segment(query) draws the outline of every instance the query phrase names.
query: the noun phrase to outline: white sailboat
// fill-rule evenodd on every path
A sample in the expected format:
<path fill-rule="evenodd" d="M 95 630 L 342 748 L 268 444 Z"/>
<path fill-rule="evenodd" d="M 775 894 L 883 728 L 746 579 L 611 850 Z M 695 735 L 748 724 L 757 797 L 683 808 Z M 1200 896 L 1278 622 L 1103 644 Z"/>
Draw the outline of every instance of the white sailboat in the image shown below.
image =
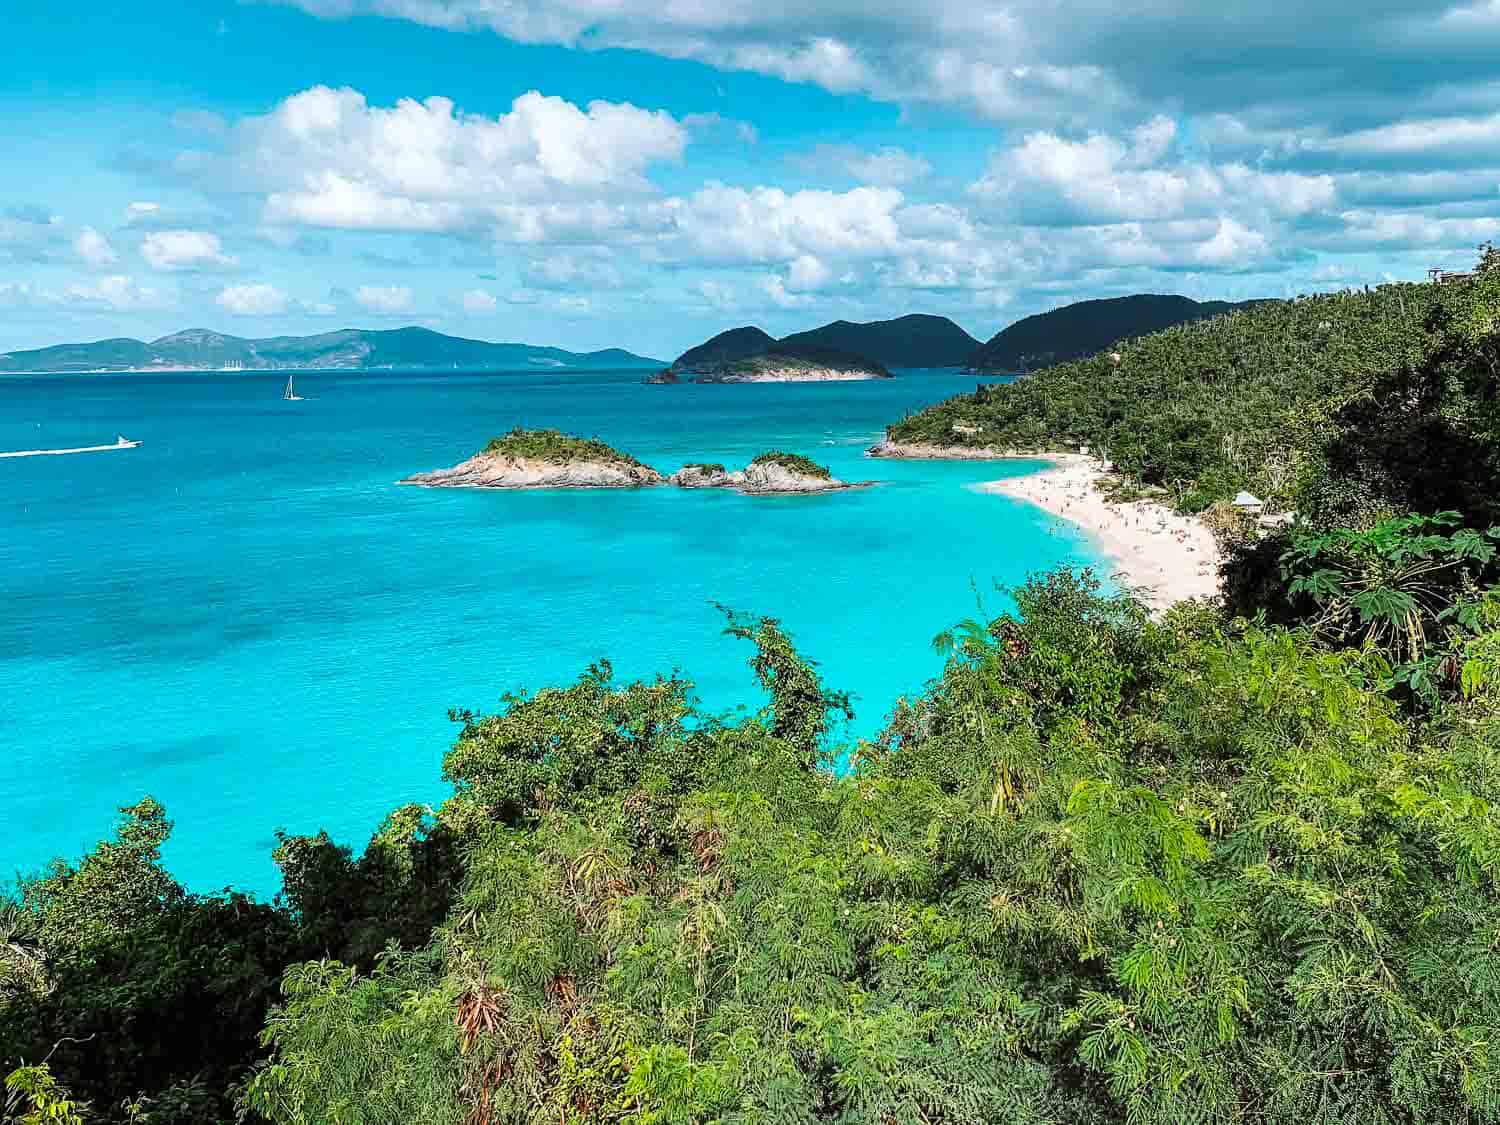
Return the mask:
<path fill-rule="evenodd" d="M 294 388 L 293 377 L 289 375 L 283 396 L 283 400 L 288 401 L 302 401 L 302 397 L 296 394 Z"/>

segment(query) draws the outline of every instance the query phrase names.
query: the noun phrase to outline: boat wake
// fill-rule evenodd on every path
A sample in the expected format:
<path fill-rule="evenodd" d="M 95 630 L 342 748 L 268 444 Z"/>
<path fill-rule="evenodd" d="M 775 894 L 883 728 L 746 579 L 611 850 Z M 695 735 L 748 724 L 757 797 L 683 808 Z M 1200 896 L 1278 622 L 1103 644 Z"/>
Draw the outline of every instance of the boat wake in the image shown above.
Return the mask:
<path fill-rule="evenodd" d="M 142 443 L 138 440 L 130 440 L 120 435 L 115 443 L 94 446 L 56 449 L 40 449 L 20 451 L 8 451 L 0 452 L 0 458 L 13 458 L 54 455 L 63 455 L 109 451 L 138 448 Z"/>

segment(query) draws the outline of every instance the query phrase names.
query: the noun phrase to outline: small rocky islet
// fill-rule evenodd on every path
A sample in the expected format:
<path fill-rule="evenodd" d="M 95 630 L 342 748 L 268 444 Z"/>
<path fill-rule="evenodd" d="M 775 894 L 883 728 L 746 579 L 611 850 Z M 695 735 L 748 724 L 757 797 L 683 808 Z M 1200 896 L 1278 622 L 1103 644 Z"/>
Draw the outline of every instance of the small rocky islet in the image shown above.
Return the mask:
<path fill-rule="evenodd" d="M 669 367 L 643 380 L 651 384 L 801 382 L 854 381 L 893 378 L 886 366 L 866 356 L 818 344 L 813 340 L 779 341 L 757 327 L 747 326 L 727 331 L 682 354 Z"/>
<path fill-rule="evenodd" d="M 417 486 L 510 489 L 570 489 L 650 487 L 665 484 L 691 489 L 731 489 L 749 495 L 807 495 L 867 487 L 876 482 L 847 482 L 838 479 L 825 467 L 801 455 L 773 450 L 755 457 L 744 469 L 731 471 L 719 463 L 690 463 L 668 476 L 602 442 L 569 435 L 556 430 L 516 430 L 491 440 L 480 452 L 451 468 L 413 474 L 398 483 Z"/>

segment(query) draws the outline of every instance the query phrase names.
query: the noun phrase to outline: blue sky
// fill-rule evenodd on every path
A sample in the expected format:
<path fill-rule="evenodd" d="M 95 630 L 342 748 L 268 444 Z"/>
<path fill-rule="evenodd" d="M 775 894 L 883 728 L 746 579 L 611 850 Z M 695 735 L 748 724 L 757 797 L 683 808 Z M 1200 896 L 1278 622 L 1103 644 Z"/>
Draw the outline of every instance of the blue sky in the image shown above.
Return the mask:
<path fill-rule="evenodd" d="M 1143 290 L 1240 299 L 1421 277 L 1428 265 L 1462 266 L 1480 241 L 1500 236 L 1500 0 L 1457 5 L 1417 0 L 1099 3 L 1095 0 L 897 3 L 893 0 L 326 0 L 62 5 L 16 0 L 0 65 L 0 350 L 120 335 L 150 338 L 190 325 L 253 336 L 418 323 L 474 337 L 673 355 L 722 327 L 754 322 L 777 334 L 837 318 L 868 319 L 916 311 L 948 314 L 982 339 L 1020 316 L 1072 300 Z"/>

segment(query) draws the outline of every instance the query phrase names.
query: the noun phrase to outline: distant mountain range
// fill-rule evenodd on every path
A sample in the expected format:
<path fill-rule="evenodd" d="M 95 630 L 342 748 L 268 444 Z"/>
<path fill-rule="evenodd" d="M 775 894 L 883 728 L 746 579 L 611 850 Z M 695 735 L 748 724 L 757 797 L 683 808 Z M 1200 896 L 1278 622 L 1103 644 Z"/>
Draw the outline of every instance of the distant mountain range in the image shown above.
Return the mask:
<path fill-rule="evenodd" d="M 187 330 L 150 342 L 122 338 L 0 354 L 0 372 L 42 372 L 255 369 L 263 370 L 342 369 L 364 370 L 387 369 L 658 369 L 663 362 L 615 348 L 583 353 L 516 343 L 495 343 L 450 336 L 415 326 L 390 330 L 348 329 L 304 337 L 240 338 L 200 329 Z"/>
<path fill-rule="evenodd" d="M 1142 294 L 1123 297 L 1082 301 L 1022 319 L 1004 329 L 968 357 L 966 365 L 975 372 L 1020 373 L 1097 353 L 1117 341 L 1160 331 L 1179 324 L 1200 320 L 1263 303 L 1257 300 L 1235 303 L 1220 301 L 1199 302 L 1183 296 Z"/>
<path fill-rule="evenodd" d="M 890 320 L 860 323 L 839 320 L 818 328 L 777 339 L 756 326 L 746 326 L 725 331 L 680 355 L 667 370 L 674 375 L 711 372 L 748 359 L 768 354 L 836 366 L 866 360 L 874 371 L 890 367 L 945 367 L 962 365 L 974 354 L 979 342 L 947 317 L 913 314 Z"/>

